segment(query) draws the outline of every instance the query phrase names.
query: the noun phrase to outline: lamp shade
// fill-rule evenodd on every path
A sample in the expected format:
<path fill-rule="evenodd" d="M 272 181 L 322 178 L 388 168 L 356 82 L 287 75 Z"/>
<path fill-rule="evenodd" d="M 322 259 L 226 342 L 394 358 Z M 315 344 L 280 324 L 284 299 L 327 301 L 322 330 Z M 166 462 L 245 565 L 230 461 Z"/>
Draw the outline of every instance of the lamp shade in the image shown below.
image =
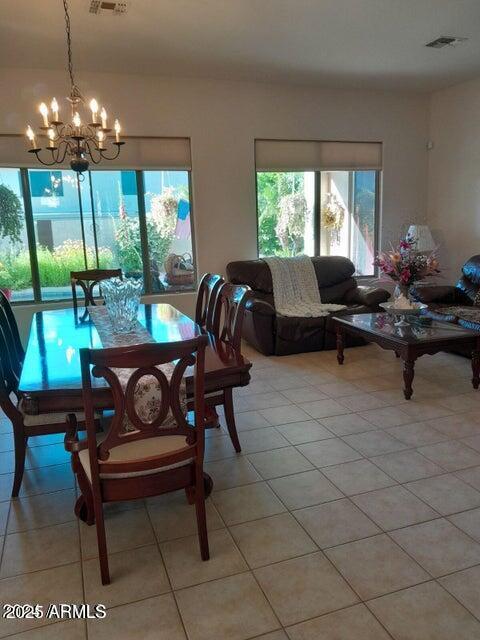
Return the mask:
<path fill-rule="evenodd" d="M 435 250 L 435 244 L 432 235 L 428 226 L 426 225 L 414 225 L 410 225 L 407 234 L 407 238 L 411 240 L 415 241 L 415 250 L 420 252 L 431 251 Z"/>

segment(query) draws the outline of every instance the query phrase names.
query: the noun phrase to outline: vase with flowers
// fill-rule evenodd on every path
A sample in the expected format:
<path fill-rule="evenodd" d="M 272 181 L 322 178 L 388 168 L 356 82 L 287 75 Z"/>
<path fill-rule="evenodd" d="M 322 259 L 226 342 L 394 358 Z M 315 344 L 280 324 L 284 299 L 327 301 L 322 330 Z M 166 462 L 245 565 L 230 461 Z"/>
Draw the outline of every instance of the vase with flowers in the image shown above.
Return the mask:
<path fill-rule="evenodd" d="M 413 284 L 417 283 L 440 273 L 439 264 L 435 251 L 428 254 L 420 253 L 416 251 L 416 244 L 415 240 L 407 236 L 407 238 L 401 241 L 396 247 L 392 247 L 389 251 L 379 252 L 373 263 L 380 271 L 382 276 L 395 282 L 396 286 L 394 294 L 395 299 L 403 299 L 410 300 L 410 290 Z"/>

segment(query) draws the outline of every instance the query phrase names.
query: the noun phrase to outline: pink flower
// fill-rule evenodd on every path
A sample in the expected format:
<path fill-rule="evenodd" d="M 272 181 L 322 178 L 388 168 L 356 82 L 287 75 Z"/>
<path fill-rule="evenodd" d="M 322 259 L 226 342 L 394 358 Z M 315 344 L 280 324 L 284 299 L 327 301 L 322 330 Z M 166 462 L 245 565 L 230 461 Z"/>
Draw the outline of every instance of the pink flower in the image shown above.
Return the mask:
<path fill-rule="evenodd" d="M 400 275 L 400 279 L 403 284 L 409 284 L 410 279 L 412 275 L 410 269 L 407 267 L 402 270 L 402 271 Z"/>

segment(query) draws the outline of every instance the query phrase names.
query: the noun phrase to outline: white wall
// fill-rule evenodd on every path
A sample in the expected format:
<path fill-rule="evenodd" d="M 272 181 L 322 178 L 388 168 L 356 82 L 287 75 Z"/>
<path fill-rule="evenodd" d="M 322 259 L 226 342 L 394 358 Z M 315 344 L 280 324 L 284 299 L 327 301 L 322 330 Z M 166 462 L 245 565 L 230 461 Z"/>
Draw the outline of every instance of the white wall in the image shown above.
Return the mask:
<path fill-rule="evenodd" d="M 187 79 L 175 79 L 82 73 L 78 79 L 85 96 L 94 95 L 108 106 L 115 107 L 127 135 L 190 136 L 192 145 L 193 169 L 193 196 L 198 272 L 211 271 L 224 272 L 226 263 L 236 259 L 256 258 L 256 214 L 254 168 L 254 138 L 314 139 L 382 141 L 384 146 L 383 202 L 381 238 L 383 244 L 396 240 L 410 222 L 423 219 L 425 214 L 427 157 L 425 147 L 427 135 L 428 96 L 414 94 L 335 90 L 297 86 Z M 53 71 L 0 70 L 0 133 L 24 132 L 26 123 L 35 124 L 35 109 L 39 102 L 55 95 L 59 100 L 67 90 L 66 73 Z M 193 294 L 181 301 L 185 309 L 193 310 Z M 32 308 L 18 312 L 24 322 L 28 321 Z"/>
<path fill-rule="evenodd" d="M 435 147 L 429 152 L 428 173 L 428 221 L 435 239 L 440 245 L 440 255 L 444 269 L 445 283 L 454 283 L 458 277 L 461 266 L 471 255 L 480 254 L 480 79 L 465 83 L 434 93 L 431 98 L 430 130 L 429 136 Z"/>

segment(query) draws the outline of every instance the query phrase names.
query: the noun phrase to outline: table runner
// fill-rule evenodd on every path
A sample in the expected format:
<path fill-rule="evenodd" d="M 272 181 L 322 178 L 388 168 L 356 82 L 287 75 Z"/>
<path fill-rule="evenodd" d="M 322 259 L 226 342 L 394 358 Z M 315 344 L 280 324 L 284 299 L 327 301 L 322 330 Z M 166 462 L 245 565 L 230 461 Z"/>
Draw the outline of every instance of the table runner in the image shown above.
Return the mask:
<path fill-rule="evenodd" d="M 112 324 L 106 306 L 89 306 L 88 311 L 99 335 L 103 347 L 107 348 L 124 347 L 155 342 L 148 330 L 137 320 L 134 329 L 127 333 L 113 333 Z M 155 377 L 146 375 L 139 380 L 134 393 L 135 409 L 138 416 L 145 423 L 152 423 L 160 411 L 161 400 L 159 383 Z M 124 390 L 133 371 L 129 368 L 114 368 L 114 372 L 117 376 Z M 175 368 L 172 363 L 166 363 L 157 366 L 165 375 L 169 382 Z M 186 415 L 186 394 L 185 379 L 183 378 L 180 388 L 180 403 Z M 176 427 L 176 422 L 170 410 L 160 428 Z M 126 430 L 136 430 L 125 415 L 124 426 Z"/>

